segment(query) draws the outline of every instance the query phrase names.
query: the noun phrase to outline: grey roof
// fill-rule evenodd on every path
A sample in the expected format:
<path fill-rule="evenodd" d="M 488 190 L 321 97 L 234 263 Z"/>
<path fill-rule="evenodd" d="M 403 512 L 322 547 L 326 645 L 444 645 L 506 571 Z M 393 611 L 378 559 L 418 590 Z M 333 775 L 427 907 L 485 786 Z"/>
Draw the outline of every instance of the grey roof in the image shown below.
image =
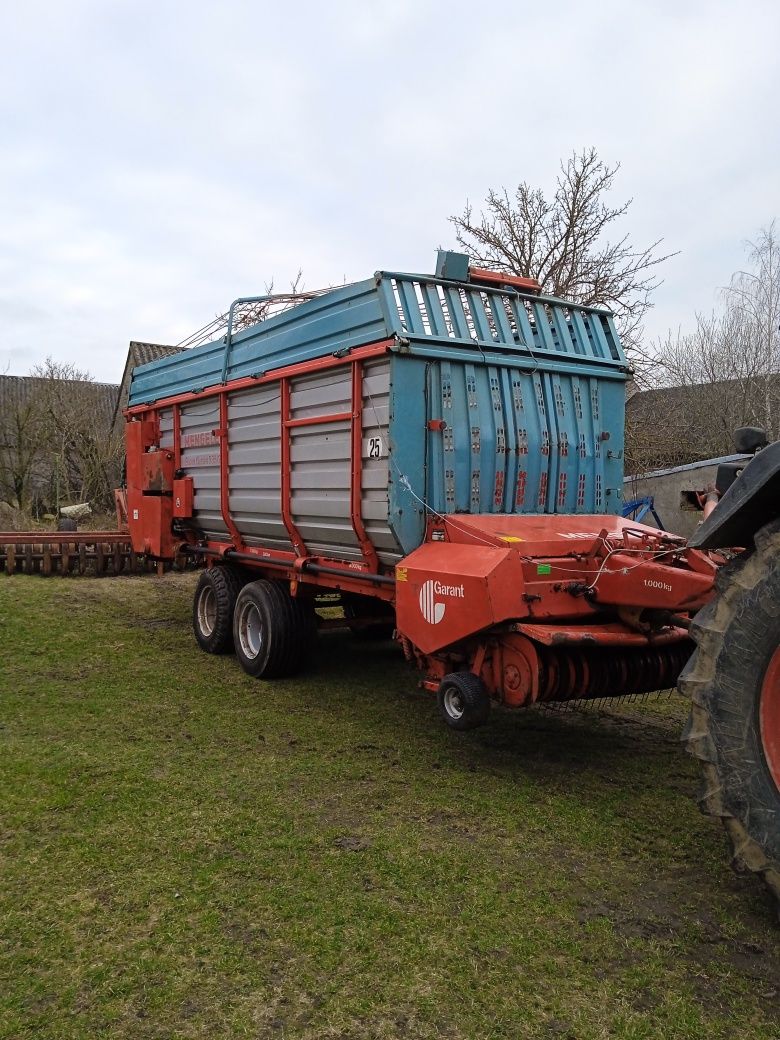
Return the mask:
<path fill-rule="evenodd" d="M 37 388 L 47 384 L 48 380 L 39 377 L 0 375 L 0 416 L 9 414 L 12 410 L 29 402 Z M 99 383 L 87 380 L 68 381 L 81 391 L 93 394 L 97 421 L 106 427 L 110 426 L 117 397 L 118 384 Z"/>
<path fill-rule="evenodd" d="M 710 400 L 714 393 L 736 400 L 746 414 L 745 423 L 751 418 L 750 412 L 757 399 L 762 400 L 768 386 L 765 377 L 757 376 L 752 379 L 732 379 L 692 385 L 663 387 L 636 391 L 628 397 L 627 407 L 629 412 L 638 418 L 656 419 L 663 418 L 679 408 L 688 409 L 695 403 Z M 780 376 L 772 375 L 769 379 L 768 389 L 773 398 L 780 396 Z"/>
<path fill-rule="evenodd" d="M 134 341 L 130 341 L 128 352 L 121 381 L 119 385 L 119 391 L 116 397 L 111 422 L 112 428 L 116 426 L 122 415 L 123 410 L 127 407 L 131 376 L 135 367 L 142 365 L 179 353 L 183 348 L 175 346 Z"/>
<path fill-rule="evenodd" d="M 627 409 L 638 418 L 647 419 L 657 419 L 669 414 L 678 407 L 683 405 L 690 395 L 697 395 L 697 387 L 688 387 L 674 386 L 635 391 L 627 399 Z"/>
<path fill-rule="evenodd" d="M 174 346 L 141 342 L 137 341 L 131 341 L 129 345 L 129 354 L 132 358 L 135 366 L 149 363 L 180 352 L 181 348 Z"/>
<path fill-rule="evenodd" d="M 745 454 L 734 454 L 700 460 L 688 464 L 659 469 L 641 473 L 624 475 L 624 483 L 629 483 L 641 479 L 646 479 L 660 477 L 687 472 L 728 463 L 749 460 L 753 456 Z"/>
<path fill-rule="evenodd" d="M 626 401 L 626 447 L 627 469 L 644 472 L 664 469 L 725 456 L 733 452 L 733 430 L 740 426 L 763 425 L 768 396 L 771 414 L 777 414 L 780 403 L 780 375 L 757 376 L 752 379 L 734 379 L 684 386 L 663 387 L 640 391 Z"/>

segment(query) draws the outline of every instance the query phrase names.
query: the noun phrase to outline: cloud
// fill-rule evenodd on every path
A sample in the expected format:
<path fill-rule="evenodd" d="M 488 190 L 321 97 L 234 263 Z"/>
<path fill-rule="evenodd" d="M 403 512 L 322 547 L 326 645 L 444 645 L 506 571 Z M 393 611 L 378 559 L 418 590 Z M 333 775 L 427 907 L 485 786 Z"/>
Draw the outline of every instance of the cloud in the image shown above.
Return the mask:
<path fill-rule="evenodd" d="M 430 270 L 436 246 L 454 242 L 447 217 L 495 187 L 525 180 L 550 188 L 561 157 L 594 143 L 609 162 L 622 162 L 615 195 L 635 199 L 624 227 L 641 246 L 658 238 L 683 254 L 667 264 L 648 335 L 690 320 L 742 259 L 741 242 L 775 215 L 779 143 L 772 131 L 780 77 L 773 54 L 780 16 L 772 4 L 747 1 L 736 19 L 728 3 L 559 3 L 553 10 L 524 3 L 493 11 L 458 0 L 443 10 L 437 2 L 297 4 L 294 10 L 271 3 L 89 2 L 11 7 L 5 17 L 4 83 L 0 98 L 0 315 L 5 323 L 0 362 L 21 373 L 48 354 L 90 369 L 100 379 L 119 379 L 129 338 L 173 342 L 225 309 L 234 296 L 261 291 L 270 279 L 283 286 L 302 267 L 309 287 L 366 276 L 379 267 Z"/>

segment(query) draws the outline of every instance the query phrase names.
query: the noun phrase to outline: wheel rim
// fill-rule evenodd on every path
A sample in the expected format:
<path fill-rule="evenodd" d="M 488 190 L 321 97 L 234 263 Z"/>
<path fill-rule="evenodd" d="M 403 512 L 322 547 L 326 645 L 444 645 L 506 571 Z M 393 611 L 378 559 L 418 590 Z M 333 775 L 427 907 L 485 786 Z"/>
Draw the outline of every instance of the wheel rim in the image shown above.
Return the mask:
<path fill-rule="evenodd" d="M 217 610 L 217 605 L 215 592 L 210 586 L 206 586 L 202 590 L 198 599 L 197 610 L 198 625 L 202 634 L 207 637 L 213 633 L 216 624 Z"/>
<path fill-rule="evenodd" d="M 445 710 L 450 717 L 456 720 L 462 718 L 464 711 L 463 701 L 459 691 L 454 687 L 449 687 L 444 691 L 443 698 Z"/>
<path fill-rule="evenodd" d="M 763 679 L 760 698 L 759 715 L 760 735 L 764 755 L 768 768 L 776 787 L 780 790 L 780 647 L 778 647 L 771 658 Z"/>
<path fill-rule="evenodd" d="M 263 629 L 260 613 L 256 605 L 252 602 L 245 602 L 240 609 L 238 627 L 239 644 L 242 652 L 247 659 L 254 660 L 260 654 L 263 643 Z"/>

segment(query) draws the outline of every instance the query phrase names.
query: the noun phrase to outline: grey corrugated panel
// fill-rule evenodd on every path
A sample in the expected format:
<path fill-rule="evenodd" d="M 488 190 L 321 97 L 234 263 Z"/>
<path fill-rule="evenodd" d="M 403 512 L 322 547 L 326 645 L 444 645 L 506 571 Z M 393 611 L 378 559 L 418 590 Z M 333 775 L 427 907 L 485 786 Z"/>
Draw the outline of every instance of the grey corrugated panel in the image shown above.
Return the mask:
<path fill-rule="evenodd" d="M 213 436 L 213 430 L 219 426 L 219 405 L 217 401 L 205 399 L 181 406 L 180 425 L 182 441 L 181 468 L 193 477 L 194 495 L 193 524 L 209 537 L 223 537 L 228 533 L 221 514 L 220 491 L 220 450 L 218 441 Z M 187 445 L 188 437 L 207 442 Z"/>
<path fill-rule="evenodd" d="M 351 428 L 348 422 L 306 426 L 293 429 L 291 440 L 293 511 L 296 524 L 310 551 L 336 558 L 357 560 L 363 557 L 352 525 L 350 483 L 351 479 Z M 351 411 L 351 372 L 346 366 L 344 370 L 296 378 L 292 383 L 291 402 L 293 418 Z M 398 546 L 388 526 L 387 458 L 372 461 L 363 457 L 363 512 L 369 534 L 384 562 L 394 562 L 399 556 Z M 373 433 L 379 432 L 387 445 L 389 363 L 385 360 L 365 366 L 362 443 Z"/>
<path fill-rule="evenodd" d="M 290 444 L 296 449 L 290 472 L 291 510 L 295 524 L 309 551 L 313 553 L 343 555 L 351 559 L 358 550 L 358 543 L 352 526 L 350 485 L 351 471 L 351 426 L 348 420 L 290 428 Z M 291 381 L 290 404 L 292 418 L 313 418 L 351 410 L 351 367 L 347 365 L 342 369 L 297 377 Z M 327 448 L 327 457 L 322 450 L 323 446 Z"/>
<path fill-rule="evenodd" d="M 303 489 L 293 494 L 293 513 L 298 529 L 305 538 L 319 540 L 323 540 L 318 533 L 320 525 L 343 531 L 343 544 L 355 545 L 357 541 L 352 527 L 350 512 L 350 496 L 347 491 L 341 492 L 337 489 Z"/>
<path fill-rule="evenodd" d="M 378 491 L 382 493 L 386 500 L 388 473 L 388 468 L 386 464 L 386 459 L 382 459 L 374 460 L 364 459 L 362 479 L 362 487 L 364 494 L 364 508 L 367 502 L 367 492 L 374 492 Z"/>
<path fill-rule="evenodd" d="M 378 553 L 380 561 L 387 565 L 393 565 L 402 555 L 400 548 L 388 524 L 388 506 L 389 458 L 389 425 L 390 363 L 386 358 L 364 365 L 363 380 L 363 425 L 362 436 L 364 445 L 371 437 L 379 436 L 383 443 L 383 456 L 378 459 L 367 458 L 364 453 L 362 461 L 362 517 L 367 534 Z"/>
<path fill-rule="evenodd" d="M 315 545 L 337 548 L 356 548 L 358 544 L 348 515 L 350 499 L 348 494 L 340 495 L 333 493 L 326 497 L 321 493 L 310 494 L 300 493 L 293 496 L 293 516 L 298 530 L 309 548 Z"/>
<path fill-rule="evenodd" d="M 252 486 L 248 486 L 231 491 L 230 497 L 231 511 L 237 523 L 262 521 L 269 518 L 281 522 L 279 506 L 279 487 L 268 474 L 261 474 L 252 482 Z M 247 515 L 241 517 L 242 512 Z"/>
<path fill-rule="evenodd" d="M 254 387 L 230 392 L 228 399 L 228 404 L 231 417 L 239 418 L 246 415 L 256 418 L 278 414 L 279 410 L 281 397 L 279 383 L 268 383 Z"/>
<path fill-rule="evenodd" d="M 278 451 L 280 446 L 280 419 L 277 402 L 277 409 L 276 414 L 254 416 L 250 414 L 242 414 L 229 409 L 228 418 L 231 444 L 240 447 L 244 445 L 259 444 L 266 446 L 272 443 L 276 444 Z"/>
<path fill-rule="evenodd" d="M 322 416 L 351 410 L 351 382 L 349 370 L 336 374 L 322 373 L 318 378 L 314 377 L 297 378 L 291 381 L 290 406 L 290 418 L 294 420 Z"/>
<path fill-rule="evenodd" d="M 211 492 L 217 494 L 214 503 L 207 508 L 219 509 L 218 498 L 218 493 L 220 489 L 219 470 L 218 464 L 205 464 L 194 454 L 182 454 L 182 468 L 195 475 L 195 493 L 196 499 L 201 495 L 208 497 Z M 196 512 L 198 507 L 196 503 Z"/>
<path fill-rule="evenodd" d="M 229 454 L 230 469 L 229 488 L 229 507 L 236 527 L 249 545 L 262 545 L 272 549 L 290 551 L 291 543 L 281 516 L 281 488 L 280 391 L 278 385 L 271 384 L 230 394 L 228 398 Z"/>
<path fill-rule="evenodd" d="M 239 457 L 231 466 L 231 479 L 230 494 L 245 492 L 275 492 L 277 497 L 276 504 L 277 512 L 279 508 L 280 483 L 278 471 L 280 466 L 274 459 L 275 453 L 272 449 L 258 457 L 249 458 L 244 457 L 243 461 Z M 251 448 L 253 453 L 259 453 L 262 449 Z"/>
<path fill-rule="evenodd" d="M 340 460 L 344 462 L 345 454 L 343 445 L 336 436 L 325 433 L 317 444 L 318 458 L 325 462 Z M 294 466 L 306 461 L 310 455 L 311 444 L 299 439 L 293 441 L 290 451 L 291 462 Z"/>
<path fill-rule="evenodd" d="M 160 448 L 171 449 L 173 446 L 173 416 L 172 409 L 163 409 L 159 414 L 160 440 Z"/>
<path fill-rule="evenodd" d="M 294 496 L 299 492 L 311 492 L 322 491 L 326 496 L 335 491 L 350 492 L 350 473 L 342 462 L 337 462 L 330 467 L 318 466 L 316 471 L 306 470 L 296 467 L 297 471 L 293 491 Z"/>
<path fill-rule="evenodd" d="M 258 524 L 257 530 L 252 522 L 245 522 L 246 533 L 242 534 L 242 538 L 246 545 L 261 548 L 289 552 L 291 547 L 284 527 L 280 521 L 277 529 L 278 533 L 274 533 L 270 524 Z"/>

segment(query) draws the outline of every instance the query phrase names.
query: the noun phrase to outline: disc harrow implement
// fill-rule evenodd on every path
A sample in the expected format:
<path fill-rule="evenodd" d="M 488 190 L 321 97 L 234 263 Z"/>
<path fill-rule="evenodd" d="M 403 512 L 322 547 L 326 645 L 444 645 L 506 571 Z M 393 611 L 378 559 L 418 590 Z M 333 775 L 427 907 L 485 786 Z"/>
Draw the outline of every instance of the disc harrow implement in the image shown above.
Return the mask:
<path fill-rule="evenodd" d="M 159 565 L 144 555 L 133 552 L 128 533 L 115 531 L 81 532 L 29 532 L 0 532 L 0 573 L 11 575 L 16 573 L 49 575 L 84 575 L 95 576 L 133 574 L 156 571 Z"/>

